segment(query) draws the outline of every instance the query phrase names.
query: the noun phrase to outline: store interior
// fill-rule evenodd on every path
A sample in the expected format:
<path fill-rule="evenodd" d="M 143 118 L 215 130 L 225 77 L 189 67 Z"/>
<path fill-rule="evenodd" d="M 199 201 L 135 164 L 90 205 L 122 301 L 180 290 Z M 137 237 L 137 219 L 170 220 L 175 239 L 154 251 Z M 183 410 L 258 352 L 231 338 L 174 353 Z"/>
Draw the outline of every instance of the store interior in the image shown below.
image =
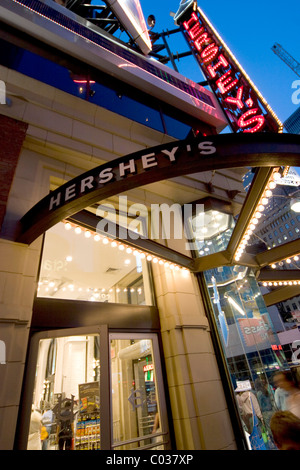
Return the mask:
<path fill-rule="evenodd" d="M 101 427 L 100 414 L 101 394 L 109 394 L 109 383 L 104 391 L 100 387 L 101 362 L 100 347 L 100 339 L 98 335 L 77 335 L 42 339 L 39 343 L 35 382 L 27 449 L 52 450 L 101 450 Z M 152 339 L 136 339 L 120 335 L 110 340 L 111 399 L 112 415 L 112 447 L 118 450 L 126 450 L 152 448 L 158 448 L 163 439 L 160 430 L 160 408 L 157 387 L 155 362 L 152 345 Z M 40 430 L 35 433 L 38 418 Z M 42 441 L 39 436 L 45 437 Z"/>

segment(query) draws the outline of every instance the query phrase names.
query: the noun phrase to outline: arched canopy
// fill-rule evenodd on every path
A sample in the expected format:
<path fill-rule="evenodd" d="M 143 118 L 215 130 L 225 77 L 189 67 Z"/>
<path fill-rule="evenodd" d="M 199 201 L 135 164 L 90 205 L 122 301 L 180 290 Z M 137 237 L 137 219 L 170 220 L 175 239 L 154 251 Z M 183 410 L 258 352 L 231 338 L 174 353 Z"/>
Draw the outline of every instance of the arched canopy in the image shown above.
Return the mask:
<path fill-rule="evenodd" d="M 24 215 L 20 222 L 19 229 L 16 241 L 21 243 L 30 244 L 47 230 L 57 223 L 77 213 L 90 205 L 134 188 L 180 176 L 206 171 L 221 169 L 243 167 L 259 167 L 268 169 L 279 166 L 298 166 L 300 161 L 300 136 L 288 134 L 280 134 L 266 133 L 254 134 L 222 134 L 174 142 L 143 150 L 108 162 L 82 174 L 61 186 L 42 199 Z"/>

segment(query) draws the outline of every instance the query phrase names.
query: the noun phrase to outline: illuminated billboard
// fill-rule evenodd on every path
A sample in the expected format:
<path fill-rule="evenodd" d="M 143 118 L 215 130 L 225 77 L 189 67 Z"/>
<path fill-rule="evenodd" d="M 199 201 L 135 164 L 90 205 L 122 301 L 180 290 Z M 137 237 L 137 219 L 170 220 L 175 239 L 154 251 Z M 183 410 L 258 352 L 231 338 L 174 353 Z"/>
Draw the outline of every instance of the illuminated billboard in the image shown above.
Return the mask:
<path fill-rule="evenodd" d="M 106 3 L 108 4 L 119 20 L 130 34 L 135 42 L 137 43 L 141 50 L 146 56 L 152 50 L 152 45 L 149 37 L 148 30 L 146 23 L 139 0 L 107 0 Z"/>
<path fill-rule="evenodd" d="M 182 0 L 174 19 L 181 29 L 203 73 L 216 96 L 228 119 L 229 124 L 234 132 L 252 133 L 261 132 L 282 132 L 283 126 L 271 108 L 255 86 L 203 12 L 197 5 L 197 1 Z"/>

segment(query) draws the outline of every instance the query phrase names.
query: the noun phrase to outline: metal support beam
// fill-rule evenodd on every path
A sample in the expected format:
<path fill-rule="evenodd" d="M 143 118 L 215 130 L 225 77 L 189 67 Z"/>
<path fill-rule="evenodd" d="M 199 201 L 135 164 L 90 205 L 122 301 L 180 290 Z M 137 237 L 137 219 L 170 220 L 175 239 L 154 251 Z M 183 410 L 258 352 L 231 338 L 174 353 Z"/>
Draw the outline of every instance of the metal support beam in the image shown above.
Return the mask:
<path fill-rule="evenodd" d="M 175 251 L 155 241 L 142 236 L 136 239 L 136 234 L 127 229 L 126 230 L 127 237 L 118 238 L 119 231 L 121 230 L 121 227 L 110 222 L 107 227 L 108 232 L 102 233 L 105 236 L 114 238 L 137 249 L 140 249 L 150 254 L 166 260 L 172 263 L 174 263 L 193 271 L 194 261 L 193 259 Z M 88 229 L 97 232 L 97 226 L 101 218 L 91 212 L 84 210 L 76 214 L 75 214 L 68 218 L 69 221 L 82 226 Z"/>
<path fill-rule="evenodd" d="M 263 252 L 256 255 L 256 260 L 258 265 L 262 267 L 266 266 L 299 254 L 300 252 L 300 239 L 298 239 L 275 247 L 269 250 Z"/>
<path fill-rule="evenodd" d="M 270 281 L 270 282 L 279 281 L 300 281 L 300 270 L 293 269 L 289 270 L 276 269 L 272 270 L 268 269 L 265 269 L 261 270 L 258 276 L 257 280 L 261 282 L 265 282 Z"/>
<path fill-rule="evenodd" d="M 227 249 L 231 253 L 232 259 L 240 243 L 250 221 L 255 211 L 259 201 L 264 191 L 266 185 L 272 173 L 273 168 L 269 167 L 262 167 L 257 170 L 254 180 L 248 193 L 243 207 L 240 213 L 235 227 L 229 243 Z M 240 262 L 243 263 L 243 258 L 242 256 Z"/>
<path fill-rule="evenodd" d="M 300 295 L 300 286 L 288 286 L 279 289 L 275 289 L 275 290 L 263 296 L 266 306 L 268 307 L 277 303 L 286 301 L 287 300 Z"/>
<path fill-rule="evenodd" d="M 208 255 L 204 256 L 205 257 L 195 258 L 194 261 L 193 272 L 196 273 L 202 272 L 207 270 L 216 268 L 220 266 L 227 266 L 231 265 L 231 256 L 229 252 L 227 251 L 221 251 L 221 252 Z"/>

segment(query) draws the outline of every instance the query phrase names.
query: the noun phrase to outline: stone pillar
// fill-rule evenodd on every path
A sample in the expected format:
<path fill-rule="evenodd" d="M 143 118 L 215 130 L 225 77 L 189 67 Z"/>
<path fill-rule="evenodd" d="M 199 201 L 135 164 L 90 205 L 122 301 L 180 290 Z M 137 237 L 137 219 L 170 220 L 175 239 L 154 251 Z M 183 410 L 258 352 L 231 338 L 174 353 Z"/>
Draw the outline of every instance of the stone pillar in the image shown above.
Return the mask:
<path fill-rule="evenodd" d="M 19 407 L 28 340 L 28 336 L 34 296 L 36 285 L 36 277 L 40 253 L 39 245 L 29 247 L 0 239 L 0 257 L 1 261 L 0 272 L 0 340 L 4 342 L 6 351 L 5 365 L 0 363 L 0 450 L 9 450 L 13 449 Z"/>
<path fill-rule="evenodd" d="M 27 129 L 28 125 L 27 124 L 5 116 L 0 114 L 0 231 L 6 211 L 6 206 L 10 190 L 14 176 L 20 153 Z"/>
<path fill-rule="evenodd" d="M 207 450 L 236 449 L 235 439 L 228 411 L 223 388 L 213 347 L 207 319 L 205 313 L 197 281 L 192 273 L 172 270 L 155 264 L 153 272 L 157 300 L 160 316 L 162 337 L 173 420 L 177 450 Z"/>
<path fill-rule="evenodd" d="M 3 230 L 0 234 L 0 343 L 5 346 L 5 360 L 0 362 L 0 450 L 9 450 L 13 449 L 21 391 L 28 339 L 29 328 L 32 312 L 32 306 L 36 284 L 36 277 L 39 260 L 40 248 L 40 243 L 38 242 L 29 247 L 19 244 L 4 238 L 4 216 L 10 217 L 9 198 L 14 180 L 15 194 L 19 187 L 16 171 L 23 142 L 26 134 L 27 124 L 15 120 L 0 114 L 0 134 L 1 138 L 0 153 L 0 226 Z M 19 202 L 19 211 L 24 199 L 24 195 L 18 194 Z"/>

